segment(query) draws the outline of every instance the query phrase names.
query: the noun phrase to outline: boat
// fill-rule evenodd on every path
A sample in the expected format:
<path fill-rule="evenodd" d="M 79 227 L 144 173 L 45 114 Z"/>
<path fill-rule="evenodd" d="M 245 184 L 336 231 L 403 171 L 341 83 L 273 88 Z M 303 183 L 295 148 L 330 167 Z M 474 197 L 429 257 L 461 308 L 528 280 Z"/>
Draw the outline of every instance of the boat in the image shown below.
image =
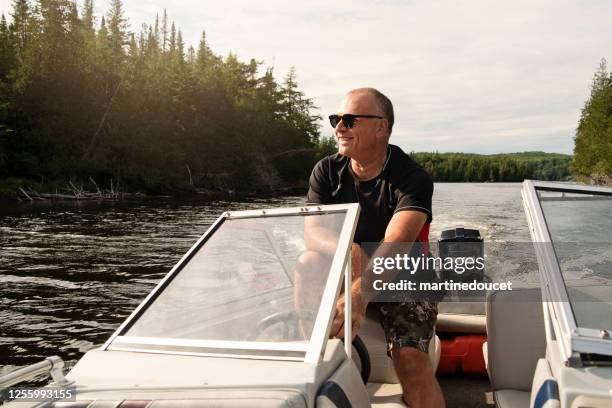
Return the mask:
<path fill-rule="evenodd" d="M 359 214 L 359 204 L 345 204 L 226 212 L 221 215 L 100 348 L 87 352 L 66 375 L 58 356 L 0 377 L 0 389 L 5 399 L 12 393 L 6 407 L 110 408 L 243 407 L 403 407 L 401 389 L 386 350 L 383 329 L 369 312 L 353 343 L 328 337 L 339 294 L 351 287 L 351 245 Z M 612 407 L 612 248 L 610 244 L 612 188 L 525 180 L 521 193 L 540 274 L 540 285 L 487 292 L 485 302 L 442 302 L 435 336 L 429 347 L 430 363 L 440 373 L 456 373 L 442 384 L 449 406 L 472 406 L 477 393 L 476 406 L 521 407 Z M 322 228 L 336 240 L 335 250 L 326 257 L 320 271 L 307 279 L 295 274 L 295 266 Z M 443 386 L 453 379 L 480 374 L 490 391 L 485 396 L 481 388 L 453 393 Z M 38 391 L 17 386 L 39 374 L 51 375 L 52 382 Z M 344 339 L 353 338 L 348 320 L 344 323 Z M 453 242 L 465 239 L 464 229 L 455 231 Z M 351 302 L 347 299 L 345 315 L 350 316 Z"/>

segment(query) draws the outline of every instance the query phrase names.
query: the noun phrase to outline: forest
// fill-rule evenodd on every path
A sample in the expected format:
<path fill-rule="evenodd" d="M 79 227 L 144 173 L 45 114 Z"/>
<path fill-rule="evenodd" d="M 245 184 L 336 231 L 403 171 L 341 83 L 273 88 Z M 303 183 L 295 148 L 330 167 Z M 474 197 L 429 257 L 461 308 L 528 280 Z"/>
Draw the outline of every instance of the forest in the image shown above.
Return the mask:
<path fill-rule="evenodd" d="M 85 0 L 82 10 L 70 0 L 40 0 L 31 5 L 27 0 L 15 0 L 10 21 L 3 15 L 0 21 L 0 180 L 18 183 L 28 179 L 43 188 L 72 181 L 89 183 L 90 178 L 102 187 L 119 183 L 119 188 L 155 192 L 190 190 L 198 188 L 269 190 L 295 179 L 305 179 L 316 160 L 330 144 L 319 140 L 318 116 L 312 114 L 313 104 L 298 88 L 295 71 L 291 70 L 282 81 L 275 79 L 272 68 L 262 69 L 262 63 L 255 60 L 241 63 L 233 53 L 223 57 L 213 54 L 203 32 L 197 49 L 186 47 L 180 31 L 165 13 L 150 25 L 144 25 L 138 33 L 130 33 L 121 0 L 113 0 L 111 10 L 99 19 L 93 14 L 93 0 Z"/>
<path fill-rule="evenodd" d="M 606 59 L 602 59 L 598 69 L 594 75 L 591 86 L 591 93 L 582 110 L 578 126 L 576 132 L 574 154 L 572 164 L 572 172 L 577 176 L 588 178 L 597 183 L 612 185 L 612 72 L 608 72 Z"/>
<path fill-rule="evenodd" d="M 267 193 L 305 186 L 314 162 L 336 150 L 335 140 L 321 135 L 318 123 L 321 118 L 312 100 L 299 89 L 295 68 L 281 79 L 275 78 L 274 69 L 253 58 L 246 62 L 231 53 L 223 57 L 214 53 L 203 31 L 197 48 L 184 43 L 181 31 L 168 17 L 165 11 L 150 24 L 144 24 L 135 32 L 130 31 L 121 0 L 112 0 L 110 10 L 101 17 L 94 14 L 93 0 L 84 0 L 82 7 L 70 0 L 14 0 L 11 14 L 0 16 L 0 196 L 13 195 L 20 187 L 45 192 L 94 190 L 137 191 L 149 194 L 188 193 L 199 191 L 235 191 Z M 570 175 L 571 156 L 536 152 L 498 155 L 482 155 L 459 153 L 412 153 L 413 157 L 429 171 L 436 181 L 521 181 L 525 178 L 564 180 Z M 601 127 L 593 124 L 601 115 L 601 106 L 610 106 L 610 76 L 597 77 L 593 89 L 595 100 L 583 114 L 576 139 L 576 155 L 571 166 L 577 173 L 586 174 L 595 170 L 609 173 L 609 150 L 592 157 L 592 144 Z"/>
<path fill-rule="evenodd" d="M 411 156 L 430 173 L 435 181 L 456 182 L 521 182 L 526 179 L 532 179 L 552 181 L 566 181 L 570 175 L 570 164 L 573 157 L 564 154 L 537 152 L 530 152 L 484 155 L 464 153 L 417 153 L 412 152 Z"/>

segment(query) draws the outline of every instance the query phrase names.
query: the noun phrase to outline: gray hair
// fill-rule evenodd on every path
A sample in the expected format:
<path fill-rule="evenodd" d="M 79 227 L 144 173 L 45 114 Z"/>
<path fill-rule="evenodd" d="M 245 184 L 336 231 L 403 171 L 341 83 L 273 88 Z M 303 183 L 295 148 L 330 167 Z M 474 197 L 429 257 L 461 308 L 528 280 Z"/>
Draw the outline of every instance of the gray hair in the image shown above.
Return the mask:
<path fill-rule="evenodd" d="M 392 128 L 394 124 L 394 112 L 392 103 L 389 98 L 375 88 L 367 87 L 362 88 L 358 88 L 350 91 L 349 94 L 356 93 L 365 93 L 369 94 L 374 97 L 374 99 L 379 109 L 383 115 L 388 121 L 389 125 L 389 134 L 391 134 Z"/>

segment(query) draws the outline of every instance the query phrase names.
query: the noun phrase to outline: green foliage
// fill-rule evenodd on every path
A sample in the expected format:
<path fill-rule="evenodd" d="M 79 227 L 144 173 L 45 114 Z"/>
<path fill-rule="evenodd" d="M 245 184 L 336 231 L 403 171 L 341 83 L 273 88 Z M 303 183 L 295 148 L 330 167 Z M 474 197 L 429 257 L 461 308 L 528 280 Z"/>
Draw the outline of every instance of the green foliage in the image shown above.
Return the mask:
<path fill-rule="evenodd" d="M 412 152 L 411 157 L 425 168 L 437 182 L 521 182 L 526 179 L 547 180 L 566 180 L 570 173 L 569 168 L 571 156 L 561 154 L 538 152 L 530 152 L 503 154 L 485 155 L 458 153 L 416 153 Z"/>
<path fill-rule="evenodd" d="M 275 80 L 272 68 L 261 71 L 261 61 L 242 62 L 233 54 L 223 57 L 213 54 L 203 32 L 197 53 L 191 46 L 186 52 L 180 29 L 169 21 L 165 10 L 161 19 L 133 34 L 129 34 L 121 0 L 112 0 L 109 11 L 99 19 L 93 13 L 93 1 L 85 0 L 81 12 L 71 0 L 38 0 L 33 6 L 26 0 L 14 0 L 11 25 L 0 17 L 0 179 L 15 178 L 37 180 L 87 180 L 90 176 L 103 184 L 112 179 L 131 190 L 172 191 L 198 187 L 250 190 L 269 190 L 297 180 L 305 181 L 318 156 L 319 146 L 318 116 L 311 114 L 315 107 L 299 89 L 293 68 L 282 82 Z"/>
<path fill-rule="evenodd" d="M 585 103 L 576 132 L 574 154 L 574 159 L 572 163 L 572 169 L 576 174 L 584 176 L 612 177 L 612 73 L 608 73 L 606 60 L 602 59 L 599 68 L 595 74 L 592 82 L 590 98 Z"/>
<path fill-rule="evenodd" d="M 17 199 L 19 195 L 19 188 L 24 186 L 23 181 L 15 178 L 9 178 L 0 180 L 0 200 L 3 198 Z"/>

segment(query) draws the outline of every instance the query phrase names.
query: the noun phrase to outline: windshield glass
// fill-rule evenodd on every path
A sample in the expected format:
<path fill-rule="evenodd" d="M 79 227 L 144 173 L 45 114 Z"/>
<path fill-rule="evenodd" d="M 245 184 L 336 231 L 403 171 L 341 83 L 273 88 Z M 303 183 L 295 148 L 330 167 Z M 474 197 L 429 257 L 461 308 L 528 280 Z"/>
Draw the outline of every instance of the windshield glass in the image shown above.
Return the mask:
<path fill-rule="evenodd" d="M 124 336 L 209 340 L 307 343 L 310 338 L 346 213 L 338 212 L 305 215 L 297 213 L 290 215 L 249 218 L 226 219 L 197 251 L 129 329 Z M 306 257 L 317 257 L 316 269 L 305 271 L 300 267 Z M 317 245 L 325 247 L 325 251 L 317 252 L 310 250 Z"/>
<path fill-rule="evenodd" d="M 565 283 L 577 326 L 585 328 L 609 331 L 612 327 L 612 200 L 611 196 L 561 192 L 539 191 L 538 195 L 563 278 Z"/>

